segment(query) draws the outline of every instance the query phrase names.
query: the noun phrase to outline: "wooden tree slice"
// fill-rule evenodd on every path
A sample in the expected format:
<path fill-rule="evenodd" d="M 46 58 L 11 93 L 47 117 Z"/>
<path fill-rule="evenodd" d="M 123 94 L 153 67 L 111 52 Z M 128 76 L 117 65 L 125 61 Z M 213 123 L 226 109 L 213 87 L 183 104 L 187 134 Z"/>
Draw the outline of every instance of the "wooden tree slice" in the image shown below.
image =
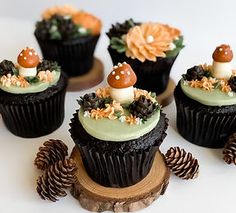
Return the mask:
<path fill-rule="evenodd" d="M 123 188 L 115 188 L 105 187 L 100 185 L 92 180 L 88 175 L 84 167 L 79 150 L 74 146 L 71 156 L 77 164 L 78 168 L 76 176 L 77 178 L 77 183 L 73 187 L 71 191 L 72 195 L 78 200 L 83 208 L 90 211 L 103 212 L 101 211 L 127 212 L 136 211 L 144 208 L 148 206 L 161 195 L 164 194 L 169 181 L 170 173 L 169 169 L 167 168 L 162 154 L 158 151 L 156 155 L 154 160 L 153 165 L 149 173 L 143 180 L 132 186 L 127 187 Z"/>
<path fill-rule="evenodd" d="M 170 78 L 166 89 L 164 92 L 157 96 L 158 103 L 164 107 L 165 106 L 166 106 L 172 102 L 173 98 L 173 93 L 176 85 L 175 85 L 174 81 Z"/>
<path fill-rule="evenodd" d="M 69 79 L 69 83 L 67 89 L 69 91 L 79 91 L 87 89 L 92 87 L 100 83 L 104 78 L 104 71 L 103 73 L 104 68 L 102 63 L 99 59 L 95 58 L 94 57 L 94 62 L 93 66 L 89 72 L 81 76 L 71 77 Z"/>

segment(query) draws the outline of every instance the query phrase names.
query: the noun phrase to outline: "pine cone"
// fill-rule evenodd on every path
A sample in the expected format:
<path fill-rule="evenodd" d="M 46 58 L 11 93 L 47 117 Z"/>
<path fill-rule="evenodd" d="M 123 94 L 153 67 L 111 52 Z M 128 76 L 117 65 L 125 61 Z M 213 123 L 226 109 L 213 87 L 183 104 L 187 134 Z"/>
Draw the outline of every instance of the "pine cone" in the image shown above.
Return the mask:
<path fill-rule="evenodd" d="M 83 108 L 84 111 L 91 111 L 92 109 L 103 108 L 104 106 L 104 100 L 96 95 L 95 93 L 88 93 L 90 94 L 86 94 L 82 97 L 79 97 L 82 99 L 78 100 L 79 105 Z"/>
<path fill-rule="evenodd" d="M 186 80 L 190 81 L 193 80 L 200 80 L 205 76 L 205 72 L 202 66 L 195 66 L 187 70 L 187 74 L 185 76 Z"/>
<path fill-rule="evenodd" d="M 68 40 L 73 39 L 80 34 L 78 32 L 78 27 L 76 26 L 71 18 L 66 18 L 63 16 L 57 15 L 53 15 L 50 19 L 46 20 L 43 20 L 36 23 L 36 28 L 35 33 L 39 38 L 44 39 L 63 40 Z M 56 30 L 52 30 L 53 25 L 54 26 L 56 27 Z"/>
<path fill-rule="evenodd" d="M 227 164 L 229 164 L 234 163 L 236 166 L 236 133 L 232 134 L 229 138 L 229 139 L 225 145 L 223 152 L 224 157 L 223 158 Z"/>
<path fill-rule="evenodd" d="M 141 95 L 138 100 L 134 101 L 130 104 L 129 109 L 130 113 L 135 116 L 141 118 L 145 120 L 151 117 L 158 108 L 158 104 L 157 103 L 153 103 L 150 99 L 148 99 L 143 95 Z"/>
<path fill-rule="evenodd" d="M 36 23 L 35 34 L 38 37 L 44 40 L 49 38 L 49 34 L 50 36 L 49 32 L 52 26 L 51 21 L 50 23 L 50 18 L 49 20 L 45 20 L 39 21 Z"/>
<path fill-rule="evenodd" d="M 39 151 L 36 156 L 34 163 L 37 167 L 39 169 L 44 170 L 48 168 L 51 165 L 60 160 L 64 160 L 65 158 L 68 154 L 68 148 L 66 144 L 65 144 L 60 140 L 49 139 L 51 140 L 44 142 L 42 147 L 39 148 Z"/>
<path fill-rule="evenodd" d="M 7 60 L 3 60 L 0 64 L 0 75 L 5 75 L 9 74 L 13 75 L 15 70 L 16 70 L 16 69 L 12 61 Z"/>
<path fill-rule="evenodd" d="M 116 37 L 121 38 L 121 36 L 128 33 L 129 29 L 137 25 L 140 25 L 140 23 L 137 23 L 132 20 L 134 19 L 131 19 L 127 20 L 123 23 L 117 23 L 114 25 L 112 25 L 111 29 L 106 33 L 109 38 L 111 39 L 112 37 Z"/>
<path fill-rule="evenodd" d="M 63 39 L 66 40 L 72 39 L 74 36 L 74 35 L 78 34 L 78 30 L 75 25 L 72 19 L 71 18 L 67 19 L 63 18 L 65 17 L 59 17 L 58 14 L 56 18 L 58 25 L 58 30 L 60 33 Z"/>
<path fill-rule="evenodd" d="M 36 189 L 41 198 L 45 200 L 50 200 L 54 202 L 58 200 L 57 197 L 63 197 L 67 195 L 66 191 L 64 190 L 69 188 L 75 183 L 76 179 L 75 173 L 77 169 L 75 162 L 71 159 L 66 159 L 62 161 L 61 160 L 52 165 L 46 170 L 44 175 L 40 176 L 37 181 L 37 187 Z"/>
<path fill-rule="evenodd" d="M 230 86 L 233 92 L 236 92 L 236 76 L 234 76 L 230 78 L 228 83 Z"/>
<path fill-rule="evenodd" d="M 193 179 L 197 177 L 199 172 L 199 167 L 198 160 L 193 157 L 191 153 L 187 153 L 184 149 L 180 149 L 179 147 L 171 147 L 167 152 L 165 155 L 167 165 L 172 171 L 175 175 L 183 179 Z"/>
<path fill-rule="evenodd" d="M 50 71 L 54 71 L 54 70 L 56 71 L 60 71 L 61 69 L 59 65 L 58 66 L 57 62 L 48 60 L 43 60 L 42 62 L 38 64 L 37 69 L 38 72 L 43 71 L 49 70 Z"/>

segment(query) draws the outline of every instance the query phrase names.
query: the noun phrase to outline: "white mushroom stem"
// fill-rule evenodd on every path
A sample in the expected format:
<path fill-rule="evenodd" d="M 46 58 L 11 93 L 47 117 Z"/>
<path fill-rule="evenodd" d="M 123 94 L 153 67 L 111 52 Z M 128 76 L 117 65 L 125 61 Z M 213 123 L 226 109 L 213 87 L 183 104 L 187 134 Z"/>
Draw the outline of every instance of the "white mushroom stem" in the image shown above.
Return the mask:
<path fill-rule="evenodd" d="M 19 69 L 19 75 L 23 77 L 35 77 L 37 75 L 37 71 L 36 67 L 32 68 L 27 68 L 20 66 Z"/>
<path fill-rule="evenodd" d="M 212 73 L 213 77 L 218 78 L 223 78 L 227 80 L 230 79 L 230 78 L 232 74 L 232 69 L 231 62 L 219 62 L 213 61 Z"/>
<path fill-rule="evenodd" d="M 112 99 L 121 104 L 124 104 L 133 102 L 134 98 L 134 90 L 133 86 L 129 86 L 131 87 L 123 88 L 116 88 L 110 87 L 110 94 L 112 98 Z"/>

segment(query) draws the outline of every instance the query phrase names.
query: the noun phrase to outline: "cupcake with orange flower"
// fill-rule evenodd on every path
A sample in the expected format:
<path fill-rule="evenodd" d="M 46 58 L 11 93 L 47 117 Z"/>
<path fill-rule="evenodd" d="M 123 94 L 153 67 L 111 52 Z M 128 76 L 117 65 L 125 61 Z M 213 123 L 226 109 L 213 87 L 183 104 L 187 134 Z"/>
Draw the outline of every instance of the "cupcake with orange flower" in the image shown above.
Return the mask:
<path fill-rule="evenodd" d="M 43 56 L 45 59 L 57 61 L 64 71 L 70 76 L 78 76 L 84 74 L 90 70 L 93 65 L 94 58 L 93 57 L 96 45 L 99 38 L 102 25 L 100 19 L 91 14 L 84 11 L 79 10 L 73 7 L 68 5 L 62 6 L 56 6 L 49 8 L 42 13 L 42 20 L 36 23 L 35 35 L 41 49 Z"/>
<path fill-rule="evenodd" d="M 61 69 L 56 62 L 40 59 L 36 51 L 30 47 L 26 47 L 18 54 L 17 63 L 7 60 L 3 60 L 0 64 L 0 113 L 5 124 L 9 131 L 18 136 L 26 138 L 30 138 L 39 137 L 50 133 L 60 127 L 64 119 L 64 104 L 67 81 L 67 77 L 61 71 Z"/>
<path fill-rule="evenodd" d="M 184 138 L 192 143 L 202 146 L 212 148 L 223 148 L 229 136 L 236 131 L 236 73 L 232 66 L 233 53 L 229 45 L 222 44 L 216 48 L 213 54 L 213 63 L 209 65 L 204 64 L 195 66 L 187 70 L 187 72 L 183 75 L 176 88 L 174 94 L 177 110 L 177 127 L 179 132 Z"/>
<path fill-rule="evenodd" d="M 166 89 L 169 79 L 169 75 L 173 64 L 181 49 L 184 47 L 183 42 L 183 37 L 178 29 L 163 24 L 150 22 L 146 23 L 138 23 L 130 19 L 121 24 L 117 23 L 111 27 L 107 34 L 110 40 L 110 44 L 108 50 L 114 64 L 118 63 L 120 61 L 127 61 L 135 71 L 138 79 L 136 86 L 140 88 L 155 92 L 158 94 L 162 93 Z"/>

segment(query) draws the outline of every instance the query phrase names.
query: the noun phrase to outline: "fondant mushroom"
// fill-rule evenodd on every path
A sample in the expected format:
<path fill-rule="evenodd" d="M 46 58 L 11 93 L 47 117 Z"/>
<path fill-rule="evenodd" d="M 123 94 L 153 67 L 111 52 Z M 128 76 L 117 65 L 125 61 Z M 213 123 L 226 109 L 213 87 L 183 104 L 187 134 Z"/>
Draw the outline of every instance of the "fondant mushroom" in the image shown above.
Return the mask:
<path fill-rule="evenodd" d="M 213 62 L 212 73 L 213 77 L 218 78 L 222 78 L 227 80 L 231 78 L 232 72 L 231 62 L 233 58 L 233 53 L 229 45 L 223 44 L 217 47 L 216 48 L 212 56 L 213 58 Z"/>
<path fill-rule="evenodd" d="M 23 77 L 29 77 L 36 76 L 37 74 L 37 66 L 39 63 L 39 57 L 38 55 L 33 48 L 32 48 L 27 47 L 23 49 L 18 56 L 17 61 L 19 65 L 19 75 Z"/>
<path fill-rule="evenodd" d="M 137 82 L 137 78 L 135 74 L 130 65 L 125 62 L 121 63 L 118 63 L 118 65 L 113 67 L 113 68 L 112 72 L 108 75 L 107 81 L 110 86 L 110 94 L 113 100 L 114 100 L 122 104 L 129 103 L 131 103 L 134 99 L 134 90 L 133 85 Z"/>

